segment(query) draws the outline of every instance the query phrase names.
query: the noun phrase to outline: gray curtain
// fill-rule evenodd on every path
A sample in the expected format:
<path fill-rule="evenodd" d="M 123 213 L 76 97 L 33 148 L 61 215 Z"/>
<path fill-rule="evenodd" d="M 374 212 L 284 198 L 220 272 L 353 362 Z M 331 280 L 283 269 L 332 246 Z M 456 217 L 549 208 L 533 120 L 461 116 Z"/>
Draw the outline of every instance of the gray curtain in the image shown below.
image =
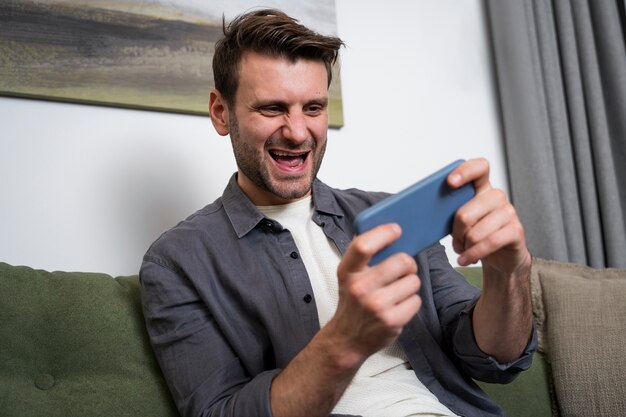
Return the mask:
<path fill-rule="evenodd" d="M 534 256 L 598 267 L 626 267 L 626 52 L 624 28 L 624 0 L 486 0 L 487 18 L 489 22 L 497 77 L 509 171 L 511 197 L 525 227 L 529 248 Z"/>

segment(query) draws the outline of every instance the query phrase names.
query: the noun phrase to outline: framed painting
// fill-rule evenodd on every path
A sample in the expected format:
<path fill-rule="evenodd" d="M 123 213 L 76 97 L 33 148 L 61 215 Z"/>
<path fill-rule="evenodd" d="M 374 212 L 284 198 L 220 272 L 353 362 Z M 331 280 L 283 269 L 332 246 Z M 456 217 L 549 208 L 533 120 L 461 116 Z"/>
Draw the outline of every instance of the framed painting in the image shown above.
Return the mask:
<path fill-rule="evenodd" d="M 208 115 L 208 93 L 213 86 L 211 67 L 214 44 L 221 34 L 223 15 L 227 20 L 260 5 L 250 0 L 1 0 L 0 5 L 0 95 L 203 115 Z M 314 2 L 274 0 L 262 2 L 264 7 L 274 7 L 284 11 L 320 33 L 336 35 L 335 0 L 318 0 Z M 329 95 L 330 127 L 342 127 L 343 119 L 340 78 L 336 67 Z"/>

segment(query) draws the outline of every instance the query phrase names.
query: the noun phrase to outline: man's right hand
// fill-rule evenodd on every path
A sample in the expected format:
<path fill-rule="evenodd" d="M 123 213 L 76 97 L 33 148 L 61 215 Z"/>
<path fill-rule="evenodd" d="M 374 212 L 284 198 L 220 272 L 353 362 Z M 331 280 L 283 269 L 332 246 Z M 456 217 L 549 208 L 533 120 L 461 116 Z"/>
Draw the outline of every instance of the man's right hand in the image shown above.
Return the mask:
<path fill-rule="evenodd" d="M 421 298 L 417 295 L 420 285 L 415 260 L 406 254 L 396 254 L 372 267 L 367 266 L 373 255 L 400 237 L 401 231 L 397 224 L 386 224 L 373 229 L 354 238 L 347 250 L 338 268 L 339 292 L 338 306 L 334 316 L 275 378 L 272 383 L 270 394 L 272 413 L 275 417 L 314 416 L 328 416 L 361 365 L 369 356 L 393 342 L 400 334 L 404 325 L 417 313 L 421 305 Z"/>
<path fill-rule="evenodd" d="M 401 234 L 401 228 L 396 224 L 385 224 L 355 237 L 349 246 L 338 268 L 339 296 L 337 311 L 327 325 L 328 329 L 345 349 L 345 367 L 359 365 L 372 354 L 392 343 L 400 334 L 404 325 L 419 311 L 421 300 L 417 293 L 420 286 L 420 281 L 417 275 L 417 265 L 414 259 L 407 254 L 401 253 L 392 256 L 372 267 L 368 265 L 373 255 L 399 238 Z"/>

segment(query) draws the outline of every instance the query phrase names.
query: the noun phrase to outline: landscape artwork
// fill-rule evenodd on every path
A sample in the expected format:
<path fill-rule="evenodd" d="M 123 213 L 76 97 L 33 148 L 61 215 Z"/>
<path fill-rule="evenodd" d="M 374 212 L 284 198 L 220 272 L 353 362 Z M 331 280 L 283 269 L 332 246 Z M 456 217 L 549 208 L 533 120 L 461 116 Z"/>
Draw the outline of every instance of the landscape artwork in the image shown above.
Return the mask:
<path fill-rule="evenodd" d="M 328 35 L 336 35 L 335 0 L 300 1 L 272 0 L 261 3 L 247 0 L 0 0 L 0 95 L 202 115 L 208 115 L 208 93 L 214 87 L 211 66 L 215 41 L 221 36 L 223 16 L 228 21 L 239 14 L 262 6 L 281 9 L 316 31 Z M 336 64 L 330 91 L 330 126 L 337 127 L 343 126 L 343 117 L 340 80 Z"/>

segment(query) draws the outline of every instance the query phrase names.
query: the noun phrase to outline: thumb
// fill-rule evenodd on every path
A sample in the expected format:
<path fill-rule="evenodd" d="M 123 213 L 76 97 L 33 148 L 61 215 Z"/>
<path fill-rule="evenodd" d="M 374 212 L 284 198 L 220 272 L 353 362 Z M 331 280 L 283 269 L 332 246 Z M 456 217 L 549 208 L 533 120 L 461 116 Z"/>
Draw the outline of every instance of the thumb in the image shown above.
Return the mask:
<path fill-rule="evenodd" d="M 366 268 L 374 255 L 378 252 L 401 237 L 402 231 L 399 225 L 394 223 L 390 223 L 378 226 L 362 234 L 355 237 L 350 244 L 342 260 L 339 265 L 338 274 L 340 277 L 350 273 L 361 271 Z"/>

